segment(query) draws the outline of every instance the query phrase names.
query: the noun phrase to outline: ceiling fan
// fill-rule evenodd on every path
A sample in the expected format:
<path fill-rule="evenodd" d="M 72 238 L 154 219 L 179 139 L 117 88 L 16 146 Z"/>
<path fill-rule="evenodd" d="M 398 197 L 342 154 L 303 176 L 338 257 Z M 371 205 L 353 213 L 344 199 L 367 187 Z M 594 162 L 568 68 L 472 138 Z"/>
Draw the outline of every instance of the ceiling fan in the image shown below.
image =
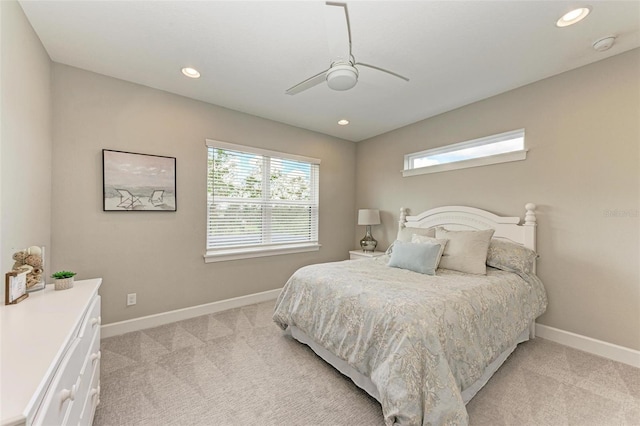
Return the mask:
<path fill-rule="evenodd" d="M 331 6 L 342 7 L 344 11 L 347 25 L 348 43 L 348 54 L 347 59 L 338 59 L 331 62 L 331 66 L 327 69 L 287 89 L 285 93 L 289 95 L 294 95 L 326 81 L 330 89 L 341 91 L 348 90 L 354 87 L 358 80 L 359 73 L 357 67 L 366 67 L 383 72 L 404 80 L 409 82 L 409 79 L 401 75 L 383 68 L 368 64 L 356 61 L 352 53 L 352 45 L 350 25 L 347 3 L 326 2 L 326 6 Z"/>

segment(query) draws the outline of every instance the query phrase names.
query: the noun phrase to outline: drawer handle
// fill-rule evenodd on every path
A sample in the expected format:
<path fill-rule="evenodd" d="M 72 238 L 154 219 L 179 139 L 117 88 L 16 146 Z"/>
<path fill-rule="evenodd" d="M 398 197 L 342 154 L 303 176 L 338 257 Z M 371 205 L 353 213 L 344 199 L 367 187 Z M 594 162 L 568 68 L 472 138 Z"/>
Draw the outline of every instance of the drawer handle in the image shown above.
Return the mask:
<path fill-rule="evenodd" d="M 71 389 L 72 390 L 64 389 L 60 392 L 61 402 L 62 403 L 63 403 L 68 399 L 72 401 L 74 401 L 76 393 L 76 385 L 74 384 Z"/>
<path fill-rule="evenodd" d="M 91 325 L 93 326 L 97 325 L 101 325 L 101 316 L 98 316 L 96 319 L 95 317 L 91 319 Z"/>
<path fill-rule="evenodd" d="M 97 395 L 98 395 L 98 399 L 96 405 L 98 405 L 100 401 L 99 398 L 100 390 L 100 386 L 99 386 L 96 388 L 91 389 L 90 394 L 91 399 Z"/>
<path fill-rule="evenodd" d="M 96 359 L 100 360 L 101 358 L 101 351 L 99 351 L 96 353 L 91 354 L 90 358 L 92 362 L 96 360 Z"/>

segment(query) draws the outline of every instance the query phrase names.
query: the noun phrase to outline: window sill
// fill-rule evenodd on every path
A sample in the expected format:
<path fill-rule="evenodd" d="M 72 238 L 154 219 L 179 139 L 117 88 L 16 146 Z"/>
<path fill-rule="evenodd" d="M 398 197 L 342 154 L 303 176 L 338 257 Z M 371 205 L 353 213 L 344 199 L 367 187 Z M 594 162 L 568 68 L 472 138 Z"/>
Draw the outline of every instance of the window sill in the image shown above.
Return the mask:
<path fill-rule="evenodd" d="M 321 245 L 317 243 L 310 243 L 308 244 L 299 244 L 285 245 L 273 247 L 263 247 L 243 248 L 209 251 L 203 255 L 205 263 L 209 263 L 244 259 L 269 256 L 289 254 L 317 251 L 320 249 Z"/>
<path fill-rule="evenodd" d="M 428 166 L 414 169 L 402 170 L 403 177 L 413 176 L 448 171 L 475 167 L 508 162 L 526 160 L 527 149 L 501 154 L 500 154 L 479 158 L 466 160 L 443 164 Z"/>

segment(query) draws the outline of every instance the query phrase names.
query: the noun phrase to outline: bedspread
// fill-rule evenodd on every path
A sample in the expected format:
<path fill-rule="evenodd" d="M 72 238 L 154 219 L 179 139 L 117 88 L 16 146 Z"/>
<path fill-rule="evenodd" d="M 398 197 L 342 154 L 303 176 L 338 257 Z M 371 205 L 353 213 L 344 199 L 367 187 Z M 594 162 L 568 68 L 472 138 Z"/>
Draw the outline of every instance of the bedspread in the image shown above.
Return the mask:
<path fill-rule="evenodd" d="M 486 366 L 513 343 L 520 332 L 546 309 L 546 294 L 541 282 L 534 274 L 514 274 L 487 267 L 487 276 L 472 275 L 439 269 L 435 277 L 386 266 L 387 257 L 313 265 L 301 268 L 288 280 L 277 300 L 273 319 L 284 330 L 289 325 L 296 326 L 316 342 L 369 378 L 378 389 L 386 425 L 416 425 L 467 424 L 469 419 L 460 393 L 481 376 Z"/>

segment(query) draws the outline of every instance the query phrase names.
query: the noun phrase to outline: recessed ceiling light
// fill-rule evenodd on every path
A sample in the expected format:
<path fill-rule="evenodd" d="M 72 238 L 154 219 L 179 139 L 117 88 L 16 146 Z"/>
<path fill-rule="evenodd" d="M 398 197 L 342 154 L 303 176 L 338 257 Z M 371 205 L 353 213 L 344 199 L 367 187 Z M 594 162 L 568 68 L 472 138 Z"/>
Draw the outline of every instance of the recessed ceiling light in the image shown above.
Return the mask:
<path fill-rule="evenodd" d="M 338 121 L 338 124 L 342 126 L 348 125 L 349 124 L 349 120 L 343 119 L 342 119 Z"/>
<path fill-rule="evenodd" d="M 186 67 L 181 70 L 184 75 L 191 78 L 199 78 L 200 76 L 200 74 L 196 69 L 188 67 Z"/>
<path fill-rule="evenodd" d="M 590 7 L 581 7 L 583 8 L 578 8 L 568 12 L 561 17 L 555 24 L 559 27 L 566 27 L 574 24 L 582 20 L 590 13 L 591 9 Z"/>

